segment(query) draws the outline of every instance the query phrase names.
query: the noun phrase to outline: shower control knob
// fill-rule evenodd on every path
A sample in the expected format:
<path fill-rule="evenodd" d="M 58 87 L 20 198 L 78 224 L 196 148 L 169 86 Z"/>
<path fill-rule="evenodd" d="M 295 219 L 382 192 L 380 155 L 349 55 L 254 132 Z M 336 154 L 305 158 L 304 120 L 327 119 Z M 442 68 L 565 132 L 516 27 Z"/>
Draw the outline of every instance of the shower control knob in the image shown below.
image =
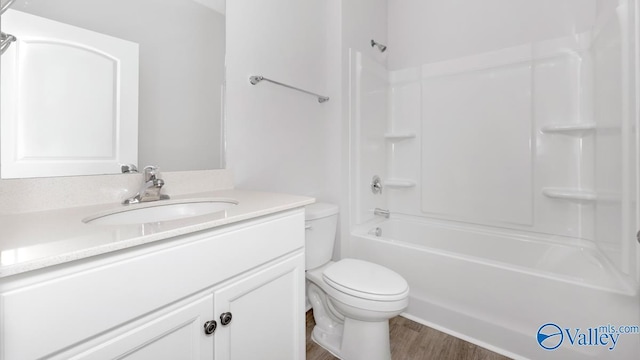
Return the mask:
<path fill-rule="evenodd" d="M 204 330 L 205 334 L 210 335 L 214 333 L 217 327 L 217 323 L 215 320 L 211 320 L 204 323 Z"/>
<path fill-rule="evenodd" d="M 382 188 L 383 188 L 381 180 L 379 176 L 375 174 L 370 185 L 371 190 L 373 194 L 381 194 L 382 192 Z"/>
<path fill-rule="evenodd" d="M 220 316 L 221 325 L 227 325 L 231 322 L 232 318 L 232 313 L 230 312 L 224 312 L 226 313 L 222 313 Z"/>

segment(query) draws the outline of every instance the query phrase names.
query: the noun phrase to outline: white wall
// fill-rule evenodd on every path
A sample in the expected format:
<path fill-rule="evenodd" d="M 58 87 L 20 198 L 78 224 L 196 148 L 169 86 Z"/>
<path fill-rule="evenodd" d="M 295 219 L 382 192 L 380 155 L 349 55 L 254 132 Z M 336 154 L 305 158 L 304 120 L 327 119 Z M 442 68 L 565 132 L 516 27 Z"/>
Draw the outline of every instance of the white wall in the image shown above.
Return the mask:
<path fill-rule="evenodd" d="M 480 1 L 458 0 L 389 0 L 389 70 L 395 70 L 458 57 L 505 48 L 541 40 L 567 36 L 587 30 L 595 17 L 595 0 L 488 0 Z"/>
<path fill-rule="evenodd" d="M 340 198 L 339 180 L 340 176 L 340 148 L 339 93 L 335 93 L 340 74 L 329 73 L 328 69 L 333 66 L 328 59 L 331 36 L 335 36 L 335 27 L 340 25 L 335 21 L 336 12 L 335 5 L 319 0 L 306 1 L 284 0 L 268 1 L 235 0 L 227 2 L 227 95 L 225 127 L 227 167 L 234 172 L 237 187 L 242 188 L 290 193 L 313 196 L 319 200 L 337 202 Z M 266 82 L 254 86 L 249 83 L 250 75 L 260 75 L 288 84 L 331 97 L 329 102 L 320 104 L 315 97 Z"/>
<path fill-rule="evenodd" d="M 314 0 L 301 3 L 293 0 L 281 0 L 266 2 L 242 0 L 227 3 L 227 32 L 228 36 L 227 59 L 228 68 L 226 118 L 225 126 L 227 166 L 235 175 L 237 187 L 302 194 L 318 197 L 318 201 L 329 201 L 340 205 L 342 236 L 346 233 L 349 222 L 348 208 L 350 192 L 348 180 L 353 167 L 343 149 L 348 149 L 350 144 L 349 102 L 342 96 L 349 93 L 348 48 L 354 48 L 363 51 L 380 63 L 386 62 L 386 56 L 371 48 L 370 39 L 386 43 L 387 0 L 327 1 Z M 286 83 L 330 96 L 329 103 L 320 104 L 312 97 L 267 83 L 251 86 L 248 81 L 250 75 L 262 75 Z M 336 256 L 346 251 L 346 246 L 337 245 Z"/>
<path fill-rule="evenodd" d="M 342 1 L 342 12 L 343 10 L 342 25 L 343 29 L 342 34 L 344 45 L 344 49 L 353 49 L 361 52 L 373 58 L 380 63 L 386 63 L 388 51 L 382 54 L 370 46 L 370 42 L 372 39 L 380 43 L 388 45 L 387 25 L 388 25 L 387 7 L 388 0 L 349 0 L 347 1 Z"/>

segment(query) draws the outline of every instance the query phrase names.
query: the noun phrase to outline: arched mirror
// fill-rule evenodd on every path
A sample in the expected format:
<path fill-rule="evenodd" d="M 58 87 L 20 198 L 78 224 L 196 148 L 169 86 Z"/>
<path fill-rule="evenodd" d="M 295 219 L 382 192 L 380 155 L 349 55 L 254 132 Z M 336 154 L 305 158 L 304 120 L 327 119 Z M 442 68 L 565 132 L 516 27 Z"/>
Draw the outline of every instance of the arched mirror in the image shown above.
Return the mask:
<path fill-rule="evenodd" d="M 153 164 L 165 171 L 203 170 L 223 167 L 223 125 L 225 37 L 224 0 L 16 0 L 2 16 L 2 32 L 16 36 L 1 58 L 2 112 L 0 132 L 1 178 L 37 177 L 121 173 L 121 165 L 130 163 L 140 167 Z"/>

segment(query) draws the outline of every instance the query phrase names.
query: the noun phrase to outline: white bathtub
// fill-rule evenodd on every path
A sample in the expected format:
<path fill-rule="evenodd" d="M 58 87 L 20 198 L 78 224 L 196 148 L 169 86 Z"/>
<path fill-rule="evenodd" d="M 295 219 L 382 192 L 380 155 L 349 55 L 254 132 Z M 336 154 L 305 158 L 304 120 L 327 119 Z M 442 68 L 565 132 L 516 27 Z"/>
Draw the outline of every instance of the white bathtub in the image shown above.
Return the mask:
<path fill-rule="evenodd" d="M 622 334 L 612 351 L 601 345 L 585 346 L 571 345 L 566 335 L 561 346 L 551 351 L 543 349 L 536 340 L 537 331 L 544 324 L 553 323 L 572 332 L 576 329 L 586 330 L 604 325 L 639 325 L 640 301 L 636 291 L 637 285 L 618 273 L 600 252 L 588 242 L 518 233 L 510 230 L 499 230 L 440 222 L 428 222 L 397 218 L 366 225 L 352 232 L 351 251 L 360 258 L 382 264 L 396 271 L 406 278 L 411 288 L 409 308 L 404 315 L 425 324 L 514 358 L 547 359 L 636 359 L 640 351 L 640 335 Z M 376 236 L 376 229 L 381 230 L 381 236 Z"/>

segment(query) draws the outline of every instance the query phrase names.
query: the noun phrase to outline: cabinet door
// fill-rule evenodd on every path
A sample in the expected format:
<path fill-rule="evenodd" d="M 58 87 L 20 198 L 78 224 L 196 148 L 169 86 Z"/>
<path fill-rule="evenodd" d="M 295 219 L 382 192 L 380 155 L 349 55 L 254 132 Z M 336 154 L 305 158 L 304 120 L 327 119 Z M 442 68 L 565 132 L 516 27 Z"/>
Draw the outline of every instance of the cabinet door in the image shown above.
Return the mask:
<path fill-rule="evenodd" d="M 229 324 L 220 326 L 214 338 L 216 360 L 244 360 L 251 359 L 272 360 L 305 359 L 304 316 L 304 252 L 269 266 L 215 291 L 214 295 L 217 320 L 221 320 L 221 314 L 231 313 L 232 317 Z"/>
<path fill-rule="evenodd" d="M 213 360 L 213 334 L 207 336 L 204 332 L 204 323 L 213 319 L 213 294 L 209 295 L 165 311 L 143 324 L 124 331 L 112 338 L 78 355 L 71 357 L 71 359 L 113 359 L 146 360 L 150 359 Z"/>

